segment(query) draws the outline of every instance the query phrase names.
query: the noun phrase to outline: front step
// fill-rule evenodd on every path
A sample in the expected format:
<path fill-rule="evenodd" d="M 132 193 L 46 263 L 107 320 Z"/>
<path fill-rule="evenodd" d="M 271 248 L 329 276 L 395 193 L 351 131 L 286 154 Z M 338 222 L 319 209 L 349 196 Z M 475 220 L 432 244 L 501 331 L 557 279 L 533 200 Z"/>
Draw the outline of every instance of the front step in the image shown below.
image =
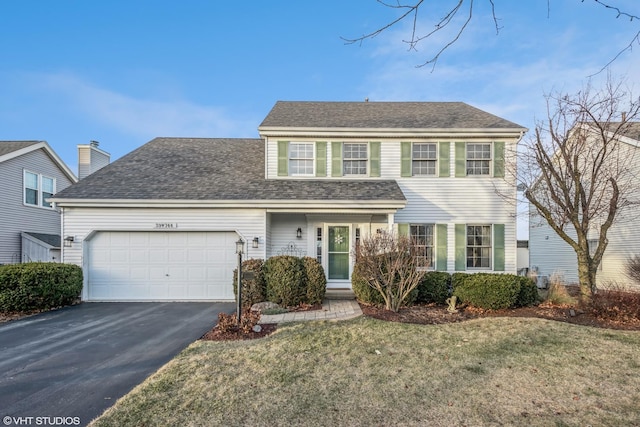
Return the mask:
<path fill-rule="evenodd" d="M 355 295 L 351 289 L 344 288 L 342 289 L 327 289 L 325 295 L 325 299 L 334 300 L 353 300 L 356 298 Z"/>

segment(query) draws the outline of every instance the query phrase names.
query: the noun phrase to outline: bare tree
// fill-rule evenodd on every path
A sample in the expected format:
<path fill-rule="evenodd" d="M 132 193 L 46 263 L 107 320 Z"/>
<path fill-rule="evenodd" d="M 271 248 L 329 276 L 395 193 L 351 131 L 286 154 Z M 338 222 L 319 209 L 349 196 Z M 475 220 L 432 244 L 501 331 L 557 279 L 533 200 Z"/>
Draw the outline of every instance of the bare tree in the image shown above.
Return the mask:
<path fill-rule="evenodd" d="M 415 0 L 410 2 L 377 0 L 378 3 L 392 10 L 399 12 L 398 16 L 375 30 L 359 37 L 351 38 L 340 37 L 347 44 L 361 44 L 365 41 L 373 38 L 402 22 L 410 21 L 411 25 L 409 38 L 401 40 L 408 46 L 408 50 L 417 51 L 417 46 L 435 35 L 453 29 L 452 33 L 438 49 L 435 54 L 416 67 L 422 67 L 431 63 L 434 67 L 442 54 L 450 47 L 458 41 L 473 18 L 475 0 L 450 0 L 451 4 L 446 10 L 441 18 L 436 18 L 433 28 L 420 29 L 419 13 L 430 5 L 435 6 L 442 4 L 442 0 Z M 630 20 L 640 20 L 638 16 L 627 12 L 609 4 L 608 1 L 598 0 L 592 0 L 597 4 L 616 14 L 616 18 L 626 18 Z M 640 44 L 640 29 L 630 40 L 628 44 L 615 55 L 603 68 L 604 69 L 626 51 L 632 50 L 634 44 Z M 494 0 L 484 0 L 490 4 L 496 35 L 501 29 L 497 16 Z M 551 0 L 547 0 L 549 12 Z M 462 20 L 456 20 L 460 16 Z"/>
<path fill-rule="evenodd" d="M 639 149 L 620 141 L 627 135 L 640 131 L 639 115 L 640 111 L 640 99 L 634 97 L 619 83 L 614 83 L 610 76 L 602 90 L 594 90 L 589 84 L 581 91 L 573 95 L 547 95 L 548 120 L 536 123 L 535 135 L 525 142 L 524 151 L 519 158 L 518 179 L 524 189 L 524 195 L 540 216 L 576 253 L 581 293 L 587 301 L 596 287 L 596 273 L 608 244 L 607 233 L 623 212 L 638 204 L 638 178 L 632 170 L 633 155 Z M 589 244 L 597 240 L 597 245 Z"/>
<path fill-rule="evenodd" d="M 418 258 L 414 254 L 412 249 L 413 245 L 411 238 L 404 236 L 398 236 L 392 233 L 383 233 L 363 238 L 355 250 L 359 273 L 362 279 L 366 281 L 368 285 L 380 293 L 385 303 L 385 309 L 397 312 L 413 290 L 418 286 L 425 273 L 424 269 L 420 269 Z"/>

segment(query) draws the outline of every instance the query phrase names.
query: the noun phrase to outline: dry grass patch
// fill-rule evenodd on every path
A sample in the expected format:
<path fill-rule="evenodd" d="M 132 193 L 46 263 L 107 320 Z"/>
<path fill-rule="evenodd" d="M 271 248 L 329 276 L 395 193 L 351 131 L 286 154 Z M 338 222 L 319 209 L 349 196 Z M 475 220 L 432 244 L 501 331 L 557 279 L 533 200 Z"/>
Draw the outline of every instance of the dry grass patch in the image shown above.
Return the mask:
<path fill-rule="evenodd" d="M 360 318 L 343 323 L 313 322 L 283 326 L 268 338 L 250 341 L 216 342 L 197 342 L 118 402 L 92 425 L 97 426 L 143 425 L 147 426 L 262 425 L 348 426 L 393 425 L 640 425 L 637 407 L 640 391 L 635 373 L 640 367 L 640 333 L 597 329 L 537 319 L 487 318 L 460 323 L 428 326 L 386 322 L 368 318 Z"/>

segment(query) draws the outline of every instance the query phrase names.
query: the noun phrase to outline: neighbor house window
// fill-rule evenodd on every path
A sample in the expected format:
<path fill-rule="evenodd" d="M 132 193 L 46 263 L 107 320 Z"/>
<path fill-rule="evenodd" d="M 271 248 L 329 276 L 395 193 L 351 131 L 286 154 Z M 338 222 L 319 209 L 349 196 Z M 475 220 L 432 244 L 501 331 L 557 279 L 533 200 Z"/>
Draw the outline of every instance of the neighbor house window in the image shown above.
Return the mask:
<path fill-rule="evenodd" d="M 491 143 L 468 143 L 466 147 L 467 156 L 466 161 L 466 169 L 467 175 L 490 175 L 491 149 Z"/>
<path fill-rule="evenodd" d="M 435 143 L 414 143 L 412 147 L 412 175 L 436 175 L 437 149 Z"/>
<path fill-rule="evenodd" d="M 434 224 L 412 224 L 410 227 L 410 237 L 412 241 L 412 247 L 419 267 L 430 268 L 435 268 L 433 256 L 434 254 Z"/>
<path fill-rule="evenodd" d="M 55 179 L 53 178 L 30 172 L 24 171 L 24 203 L 27 205 L 51 208 L 53 206 L 48 202 L 45 199 L 52 197 L 55 192 Z"/>
<path fill-rule="evenodd" d="M 367 175 L 368 143 L 343 143 L 343 175 Z"/>
<path fill-rule="evenodd" d="M 491 225 L 467 225 L 467 268 L 474 269 L 491 269 Z"/>
<path fill-rule="evenodd" d="M 313 143 L 289 143 L 289 173 L 292 175 L 314 175 L 314 148 Z"/>

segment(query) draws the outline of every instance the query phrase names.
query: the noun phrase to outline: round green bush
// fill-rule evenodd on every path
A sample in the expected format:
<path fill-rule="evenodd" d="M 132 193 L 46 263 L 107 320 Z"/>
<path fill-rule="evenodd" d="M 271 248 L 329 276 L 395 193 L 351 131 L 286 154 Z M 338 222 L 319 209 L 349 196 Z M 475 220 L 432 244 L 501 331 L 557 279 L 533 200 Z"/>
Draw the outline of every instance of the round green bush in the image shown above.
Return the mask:
<path fill-rule="evenodd" d="M 453 295 L 457 296 L 461 302 L 477 307 L 487 309 L 502 309 L 534 304 L 537 298 L 537 289 L 532 281 L 525 277 L 507 274 L 478 273 L 474 274 L 454 273 L 452 277 Z"/>
<path fill-rule="evenodd" d="M 353 270 L 351 278 L 352 290 L 358 300 L 364 303 L 379 306 L 384 304 L 384 300 L 380 293 L 376 289 L 372 288 L 362 276 L 361 267 L 358 263 L 356 263 Z"/>
<path fill-rule="evenodd" d="M 35 262 L 29 263 L 0 266 L 0 311 L 7 312 L 16 312 L 40 310 L 45 310 L 72 304 L 79 299 L 83 284 L 83 275 L 80 267 L 72 264 Z"/>
<path fill-rule="evenodd" d="M 249 259 L 242 262 L 242 270 L 243 274 L 242 283 L 242 306 L 245 308 L 250 308 L 253 304 L 265 301 L 266 299 L 266 284 L 263 269 L 264 261 L 261 259 Z M 237 269 L 234 269 L 233 286 L 233 290 L 237 301 Z"/>
<path fill-rule="evenodd" d="M 447 272 L 431 271 L 426 273 L 418 287 L 418 293 L 417 302 L 426 303 L 446 304 L 446 300 L 450 295 L 451 275 Z"/>
<path fill-rule="evenodd" d="M 326 286 L 327 282 L 324 270 L 321 264 L 315 258 L 309 257 L 303 257 L 302 260 L 305 270 L 306 276 L 306 297 L 304 302 L 312 305 L 321 304 L 324 298 L 326 291 Z"/>
<path fill-rule="evenodd" d="M 538 289 L 535 282 L 531 278 L 523 276 L 517 276 L 518 280 L 520 283 L 520 291 L 516 303 L 517 306 L 530 306 L 536 304 L 539 300 L 539 296 Z"/>
<path fill-rule="evenodd" d="M 267 295 L 267 300 L 286 307 L 298 306 L 303 301 L 306 295 L 306 277 L 304 265 L 301 258 L 287 255 L 282 255 L 269 258 L 264 264 L 264 275 L 266 283 Z"/>

